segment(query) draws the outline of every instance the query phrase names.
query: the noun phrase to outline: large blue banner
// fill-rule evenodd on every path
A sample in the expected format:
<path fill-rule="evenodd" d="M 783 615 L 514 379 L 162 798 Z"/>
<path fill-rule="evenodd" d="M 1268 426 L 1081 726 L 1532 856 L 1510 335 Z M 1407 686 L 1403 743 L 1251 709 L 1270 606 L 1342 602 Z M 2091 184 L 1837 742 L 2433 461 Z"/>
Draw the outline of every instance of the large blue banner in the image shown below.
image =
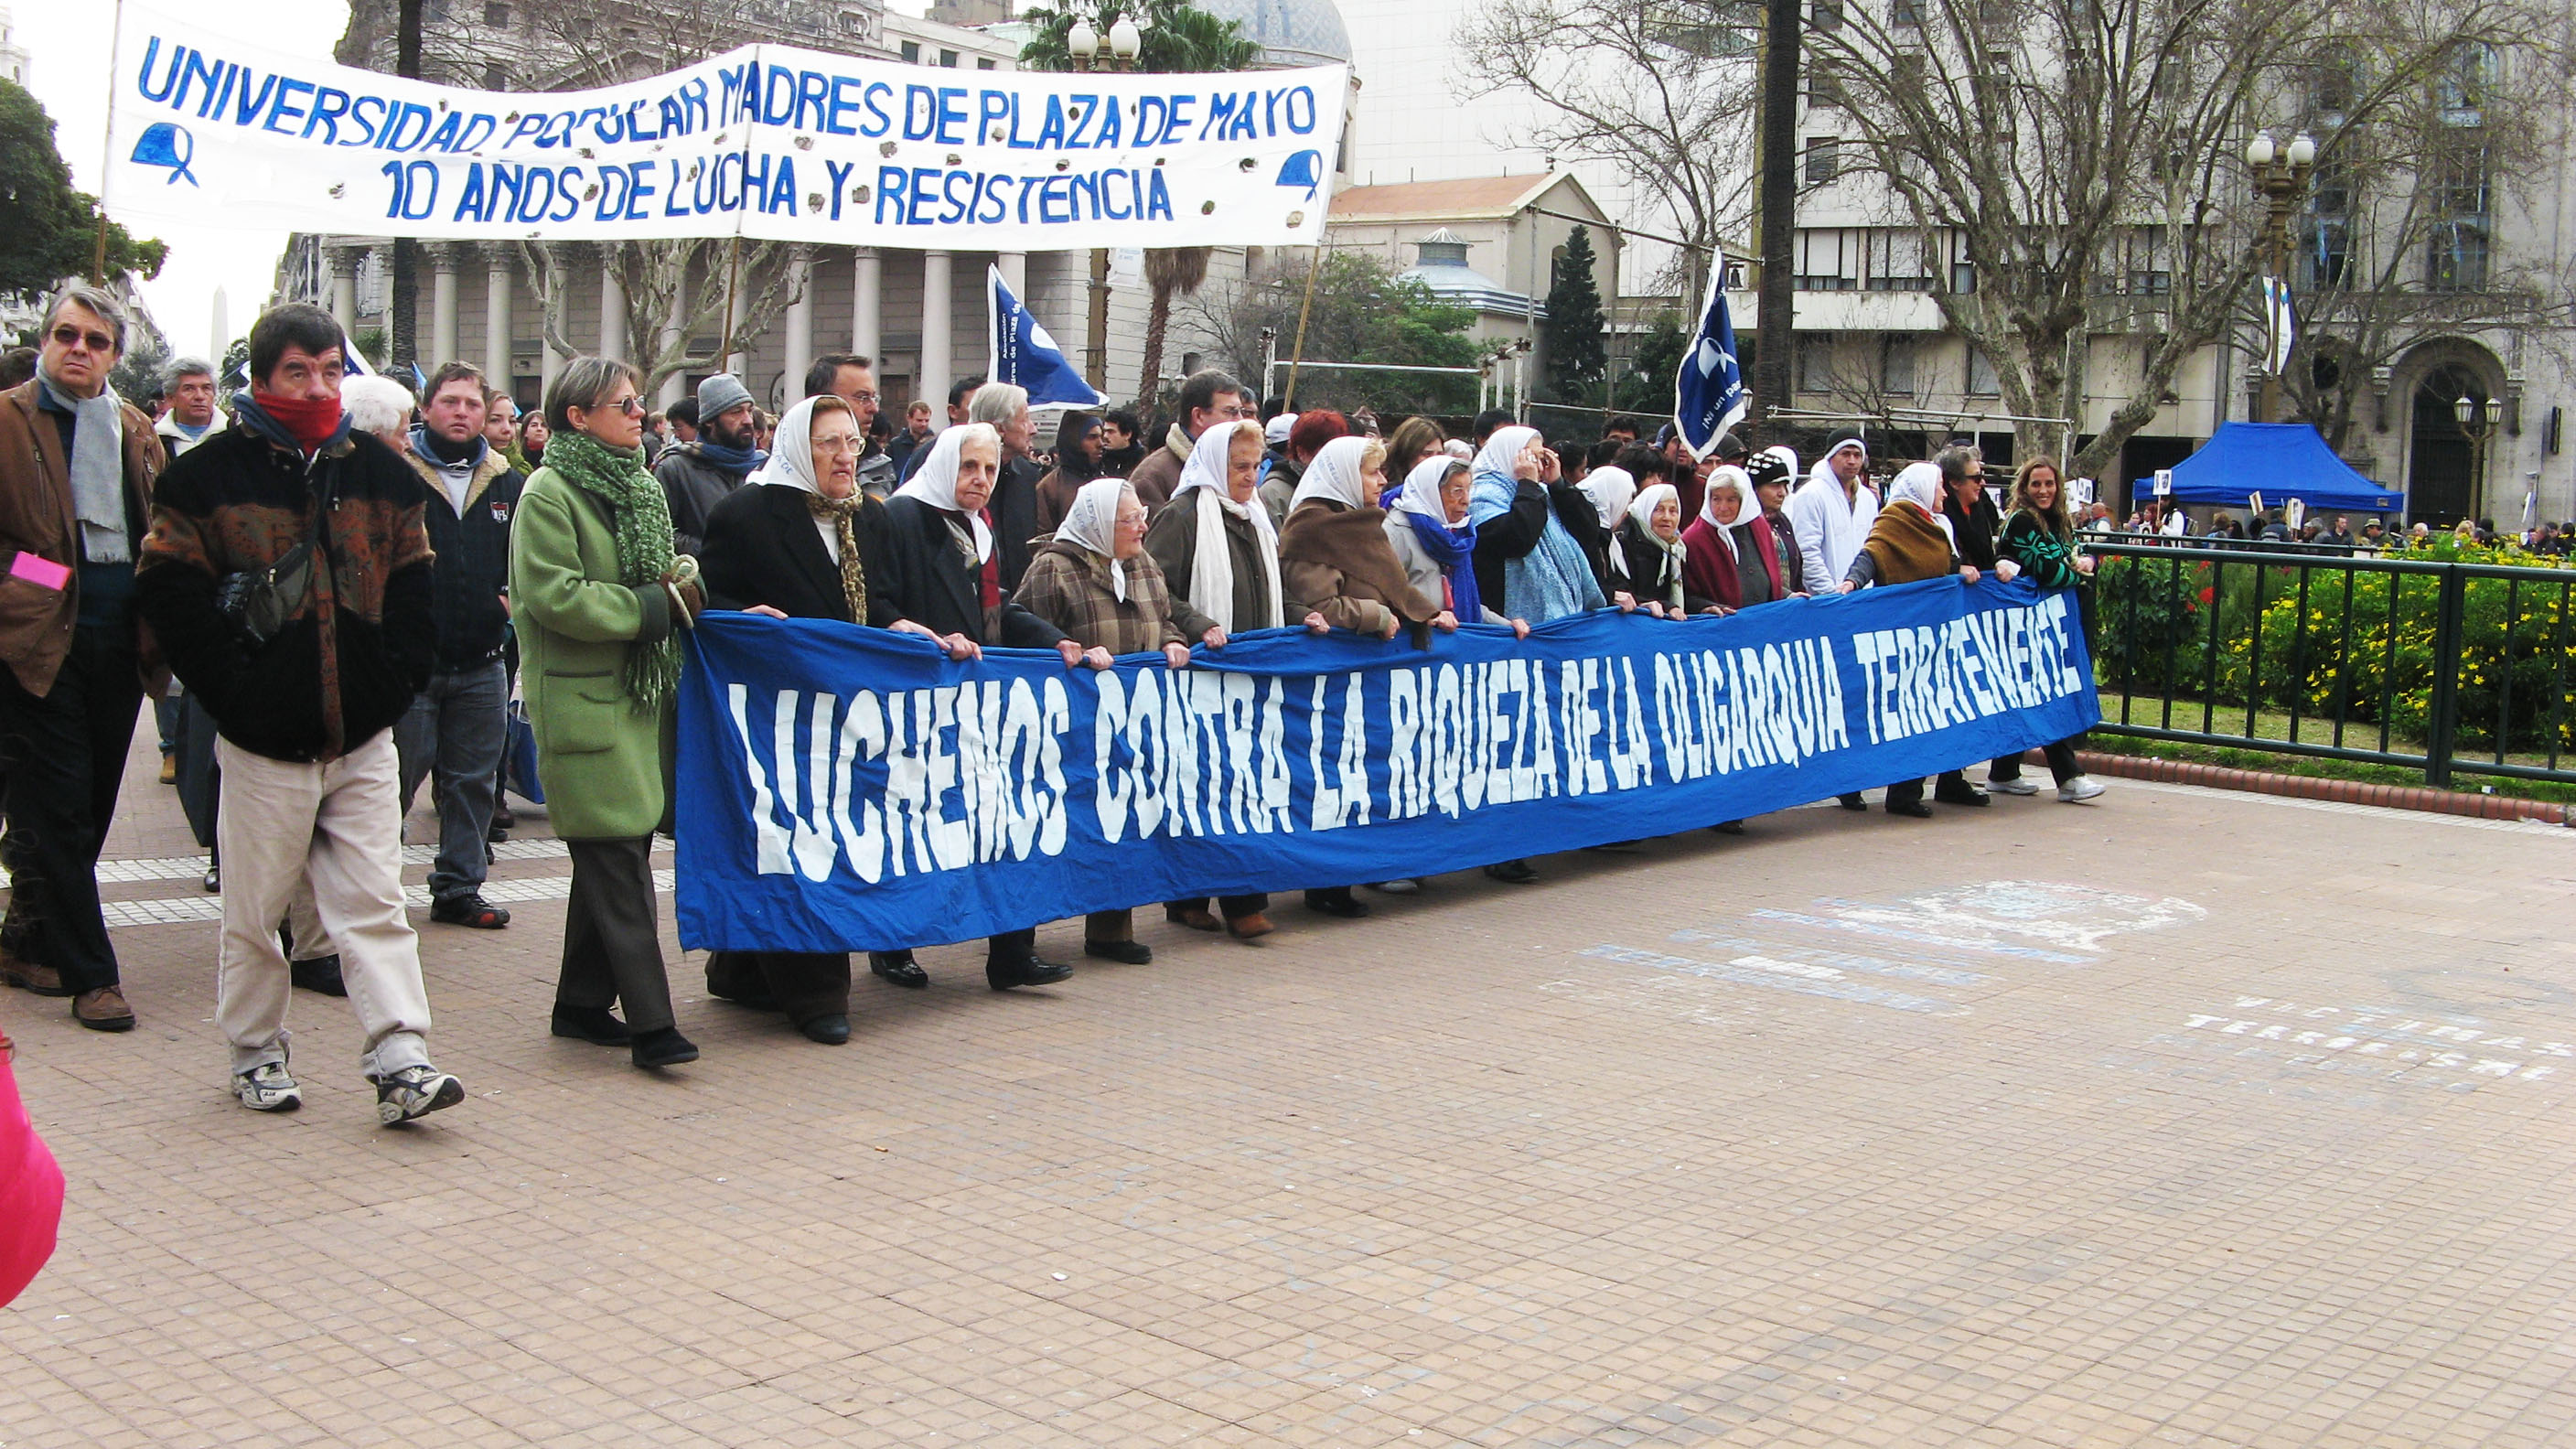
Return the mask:
<path fill-rule="evenodd" d="M 1176 672 L 1158 655 L 1130 656 L 1108 671 L 1067 670 L 1056 652 L 988 650 L 981 663 L 956 664 L 921 639 L 836 623 L 711 613 L 699 622 L 680 699 L 677 907 L 682 943 L 709 949 L 888 949 L 963 940 L 1083 913 L 1172 899 L 1384 880 L 1635 838 L 1647 821 L 1676 832 L 1949 769 L 2074 735 L 2100 718 L 2073 595 L 1948 579 L 1676 622 L 1604 611 L 1539 627 L 1523 642 L 1501 627 L 1469 627 L 1430 645 L 1283 630 L 1243 634 Z"/>

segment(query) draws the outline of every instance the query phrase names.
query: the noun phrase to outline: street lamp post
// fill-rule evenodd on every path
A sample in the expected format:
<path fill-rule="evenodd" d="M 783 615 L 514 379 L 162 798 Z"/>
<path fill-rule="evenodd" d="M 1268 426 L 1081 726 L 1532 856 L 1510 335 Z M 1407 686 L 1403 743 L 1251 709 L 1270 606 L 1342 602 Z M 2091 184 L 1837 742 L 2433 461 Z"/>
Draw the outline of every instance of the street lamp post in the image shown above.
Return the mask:
<path fill-rule="evenodd" d="M 2484 516 L 2483 500 L 2488 444 L 2503 422 L 2506 407 L 2502 398 L 2488 397 L 2482 399 L 2465 390 L 2453 403 L 2454 416 L 2472 445 L 2470 490 L 2467 513 L 2472 519 Z"/>
<path fill-rule="evenodd" d="M 1105 395 L 1110 281 L 1110 255 L 1107 247 L 1093 247 L 1090 258 L 1089 306 L 1087 318 L 1085 372 L 1091 387 Z M 1078 11 L 1066 34 L 1067 52 L 1077 70 L 1086 72 L 1103 67 L 1103 40 L 1088 11 Z M 1141 33 L 1135 20 L 1122 13 L 1108 28 L 1106 69 L 1122 72 L 1132 67 L 1141 51 Z"/>
<path fill-rule="evenodd" d="M 2316 143 L 2310 135 L 2301 131 L 2284 147 L 2277 147 L 2269 131 L 2258 131 L 2244 152 L 2255 193 L 2266 201 L 2265 254 L 2267 273 L 2285 287 L 2289 263 L 2291 217 L 2305 189 L 2315 159 Z M 2278 359 L 2267 346 L 2257 422 L 2279 421 L 2284 410 L 2281 378 L 2276 366 Z"/>

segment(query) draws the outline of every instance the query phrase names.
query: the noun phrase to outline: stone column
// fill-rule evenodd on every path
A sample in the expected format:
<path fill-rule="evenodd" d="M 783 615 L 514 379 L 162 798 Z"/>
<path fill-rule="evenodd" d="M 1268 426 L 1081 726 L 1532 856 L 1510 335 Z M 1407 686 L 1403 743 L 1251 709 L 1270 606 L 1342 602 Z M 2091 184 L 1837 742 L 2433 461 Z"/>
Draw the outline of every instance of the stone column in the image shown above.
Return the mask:
<path fill-rule="evenodd" d="M 601 259 L 601 315 L 598 355 L 607 358 L 630 361 L 627 331 L 627 303 L 621 279 L 614 260 L 615 243 L 603 243 L 599 248 Z"/>
<path fill-rule="evenodd" d="M 793 294 L 784 319 L 784 378 L 782 403 L 791 404 L 802 399 L 802 375 L 816 356 L 813 250 L 810 245 L 798 244 L 790 248 L 788 263 L 788 284 Z"/>
<path fill-rule="evenodd" d="M 1005 284 L 1015 296 L 1019 297 L 1024 305 L 1028 302 L 1027 285 L 1027 255 L 1023 252 L 1003 252 L 996 255 L 995 264 L 1002 275 Z"/>
<path fill-rule="evenodd" d="M 953 379 L 951 352 L 952 321 L 951 253 L 936 250 L 922 252 L 922 312 L 920 356 L 916 372 L 914 396 L 932 402 L 934 428 L 946 427 L 945 395 Z"/>
<path fill-rule="evenodd" d="M 484 366 L 489 385 L 504 392 L 513 392 L 512 345 L 515 275 L 507 247 L 495 244 L 486 246 L 487 287 L 485 307 L 486 347 Z"/>
<path fill-rule="evenodd" d="M 325 247 L 324 253 L 332 269 L 330 310 L 344 332 L 354 337 L 357 315 L 357 270 L 362 258 L 369 249 L 362 244 L 334 243 Z"/>
<path fill-rule="evenodd" d="M 853 265 L 853 309 L 850 351 L 868 358 L 883 373 L 881 320 L 882 308 L 882 266 L 880 254 L 874 246 L 854 248 Z"/>
<path fill-rule="evenodd" d="M 459 328 L 459 293 L 458 284 L 459 248 L 451 244 L 433 243 L 427 247 L 432 268 L 432 323 L 427 372 L 458 358 Z"/>

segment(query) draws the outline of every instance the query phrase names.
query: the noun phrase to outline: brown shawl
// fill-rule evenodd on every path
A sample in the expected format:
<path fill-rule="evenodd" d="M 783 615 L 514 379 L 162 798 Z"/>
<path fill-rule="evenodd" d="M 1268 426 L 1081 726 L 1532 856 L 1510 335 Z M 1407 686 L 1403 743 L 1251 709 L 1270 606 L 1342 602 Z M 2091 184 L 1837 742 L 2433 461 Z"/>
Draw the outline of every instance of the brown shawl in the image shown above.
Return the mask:
<path fill-rule="evenodd" d="M 1950 536 L 1924 511 L 1908 503 L 1897 502 L 1885 507 L 1877 515 L 1862 549 L 1873 559 L 1877 584 L 1890 585 L 1914 582 L 1943 576 L 1952 570 L 1953 546 Z"/>
<path fill-rule="evenodd" d="M 1346 508 L 1317 498 L 1290 512 L 1279 530 L 1279 552 L 1284 577 L 1292 564 L 1309 564 L 1340 572 L 1343 594 L 1380 602 L 1409 622 L 1426 621 L 1439 612 L 1439 604 L 1425 600 L 1412 586 L 1405 568 L 1394 552 L 1385 532 L 1386 511 L 1380 508 Z M 1310 609 L 1322 601 L 1307 600 Z"/>

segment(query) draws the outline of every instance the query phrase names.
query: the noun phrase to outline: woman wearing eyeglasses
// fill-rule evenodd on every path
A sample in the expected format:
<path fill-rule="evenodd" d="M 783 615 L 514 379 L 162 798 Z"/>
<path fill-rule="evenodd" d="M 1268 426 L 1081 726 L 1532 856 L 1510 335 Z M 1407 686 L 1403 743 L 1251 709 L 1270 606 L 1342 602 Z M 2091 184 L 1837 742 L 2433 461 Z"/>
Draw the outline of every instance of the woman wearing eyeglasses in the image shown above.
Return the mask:
<path fill-rule="evenodd" d="M 525 688 L 552 825 L 567 842 L 573 869 L 563 960 L 552 1024 L 556 1036 L 628 1047 L 637 1067 L 663 1067 L 697 1059 L 698 1051 L 676 1028 L 660 946 L 650 859 L 651 838 L 666 814 L 674 703 L 682 664 L 675 631 L 693 624 L 703 605 L 695 559 L 674 553 L 671 520 L 661 487 L 642 465 L 640 376 L 624 362 L 585 356 L 568 362 L 547 392 L 544 411 L 551 430 L 542 465 L 526 484 L 511 533 L 511 593 Z"/>

